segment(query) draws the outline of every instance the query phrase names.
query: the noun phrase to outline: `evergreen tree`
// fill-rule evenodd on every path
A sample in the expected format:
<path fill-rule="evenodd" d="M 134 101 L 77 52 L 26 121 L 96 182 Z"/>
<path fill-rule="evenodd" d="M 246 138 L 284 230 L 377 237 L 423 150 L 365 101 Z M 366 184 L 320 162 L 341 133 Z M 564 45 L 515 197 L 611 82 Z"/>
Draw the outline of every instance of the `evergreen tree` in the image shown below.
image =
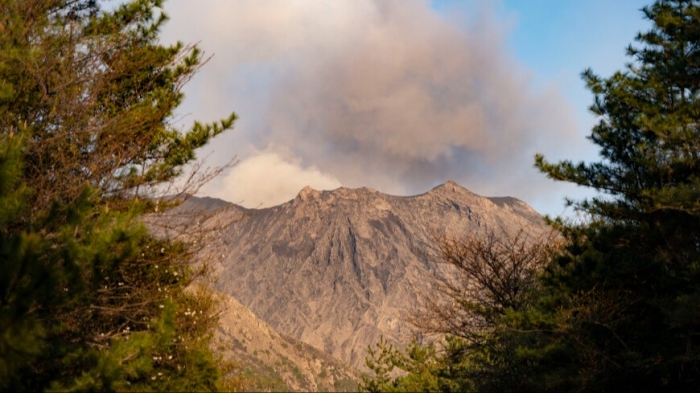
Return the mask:
<path fill-rule="evenodd" d="M 558 391 L 567 390 L 696 391 L 700 383 L 700 128 L 700 3 L 695 0 L 659 0 L 642 11 L 653 24 L 652 30 L 637 36 L 639 47 L 630 46 L 627 53 L 635 60 L 625 69 L 604 80 L 587 69 L 582 76 L 595 96 L 591 111 L 600 118 L 589 139 L 600 147 L 601 162 L 575 164 L 568 161 L 552 164 L 537 156 L 537 166 L 551 178 L 593 188 L 602 193 L 599 197 L 572 203 L 587 216 L 586 222 L 578 225 L 567 224 L 559 220 L 556 224 L 570 242 L 568 250 L 547 268 L 543 278 L 544 288 L 537 308 L 513 317 L 513 325 L 526 333 L 518 352 L 523 362 L 530 366 L 529 389 Z"/>
<path fill-rule="evenodd" d="M 217 124 L 196 124 L 184 133 L 171 126 L 174 110 L 182 101 L 181 89 L 202 63 L 201 52 L 194 46 L 161 46 L 157 33 L 166 19 L 159 0 L 132 0 L 109 12 L 102 11 L 96 0 L 0 0 L 0 390 L 211 390 L 217 387 L 219 372 L 207 342 L 216 320 L 216 308 L 211 296 L 202 291 L 184 290 L 200 271 L 192 267 L 186 245 L 152 237 L 138 219 L 155 207 L 150 197 L 158 187 L 178 177 L 184 165 L 196 158 L 194 150 L 233 125 L 234 114 Z"/>

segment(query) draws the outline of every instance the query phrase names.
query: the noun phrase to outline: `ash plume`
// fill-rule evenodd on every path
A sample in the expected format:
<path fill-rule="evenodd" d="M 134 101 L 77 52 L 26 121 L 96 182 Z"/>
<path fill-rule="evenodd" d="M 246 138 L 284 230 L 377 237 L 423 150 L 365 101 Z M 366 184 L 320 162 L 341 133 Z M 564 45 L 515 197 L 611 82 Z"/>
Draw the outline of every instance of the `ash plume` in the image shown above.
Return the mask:
<path fill-rule="evenodd" d="M 198 118 L 214 118 L 232 109 L 241 116 L 235 132 L 214 145 L 214 158 L 237 153 L 243 163 L 264 153 L 267 163 L 297 166 L 296 179 L 288 184 L 310 183 L 320 189 L 337 182 L 348 187 L 366 186 L 397 195 L 422 192 L 450 178 L 478 193 L 488 195 L 512 195 L 530 201 L 555 192 L 555 186 L 532 167 L 535 152 L 559 156 L 570 145 L 568 139 L 575 136 L 572 111 L 555 86 L 540 92 L 534 89 L 527 70 L 509 54 L 505 39 L 508 33 L 487 3 L 469 10 L 456 8 L 447 13 L 435 10 L 428 1 L 414 0 L 292 1 L 222 0 L 199 2 L 171 1 L 165 11 L 173 18 L 165 35 L 200 42 L 204 50 L 216 55 L 193 83 L 186 107 Z M 242 173 L 253 166 L 240 165 L 210 186 L 208 192 L 232 201 L 242 200 L 259 207 L 255 184 L 231 184 L 252 176 Z M 300 190 L 282 186 L 277 191 L 282 198 L 290 199 Z M 268 165 L 272 174 L 276 166 Z"/>

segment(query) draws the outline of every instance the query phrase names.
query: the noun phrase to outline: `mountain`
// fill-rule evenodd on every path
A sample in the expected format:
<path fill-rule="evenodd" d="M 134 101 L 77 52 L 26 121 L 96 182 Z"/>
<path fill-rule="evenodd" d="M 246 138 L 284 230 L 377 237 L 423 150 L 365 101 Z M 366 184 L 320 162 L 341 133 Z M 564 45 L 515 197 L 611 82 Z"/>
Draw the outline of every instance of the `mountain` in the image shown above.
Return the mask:
<path fill-rule="evenodd" d="M 308 344 L 360 369 L 364 368 L 367 347 L 382 336 L 395 343 L 408 341 L 413 334 L 411 326 L 405 321 L 406 313 L 420 305 L 419 292 L 428 290 L 427 282 L 435 266 L 430 257 L 436 235 L 462 236 L 500 228 L 512 233 L 521 228 L 533 235 L 544 234 L 548 229 L 541 216 L 524 202 L 510 197 L 488 198 L 477 195 L 453 182 L 448 182 L 421 195 L 405 197 L 387 195 L 367 188 L 319 191 L 306 187 L 293 200 L 278 206 L 262 209 L 248 209 L 211 198 L 191 198 L 177 209 L 191 213 L 201 211 L 197 224 L 208 228 L 202 251 L 213 263 L 218 275 L 217 290 L 229 294 L 280 333 Z"/>
<path fill-rule="evenodd" d="M 240 391 L 355 391 L 360 378 L 360 374 L 350 367 L 327 354 L 302 342 L 278 333 L 230 296 L 225 294 L 217 294 L 221 309 L 219 327 L 212 340 L 213 349 L 222 356 L 223 360 L 231 362 L 233 366 L 226 376 L 236 380 Z"/>

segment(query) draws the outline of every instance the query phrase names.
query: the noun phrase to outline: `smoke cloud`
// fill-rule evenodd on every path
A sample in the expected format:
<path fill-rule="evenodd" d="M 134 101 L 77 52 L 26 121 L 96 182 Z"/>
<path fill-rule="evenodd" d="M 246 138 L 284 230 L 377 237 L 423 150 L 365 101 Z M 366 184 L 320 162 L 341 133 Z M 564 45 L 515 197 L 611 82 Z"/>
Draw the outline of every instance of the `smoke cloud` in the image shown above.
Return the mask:
<path fill-rule="evenodd" d="M 205 188 L 205 193 L 256 207 L 291 199 L 306 183 L 321 189 L 365 186 L 398 195 L 418 193 L 451 179 L 482 195 L 511 195 L 531 202 L 549 203 L 557 193 L 555 185 L 532 167 L 536 151 L 560 158 L 568 147 L 567 139 L 575 136 L 572 110 L 558 89 L 534 90 L 528 72 L 509 54 L 505 41 L 507 30 L 487 5 L 469 10 L 455 8 L 448 14 L 433 9 L 428 1 L 414 0 L 293 1 L 251 0 L 194 2 L 182 0 L 167 2 L 166 11 L 172 18 L 164 35 L 186 41 L 200 42 L 205 51 L 216 54 L 187 91 L 186 109 L 198 118 L 213 119 L 234 110 L 241 116 L 234 132 L 214 142 L 212 156 L 225 161 L 235 153 L 243 162 Z"/>
<path fill-rule="evenodd" d="M 239 204 L 251 207 L 265 207 L 277 205 L 285 202 L 307 185 L 315 189 L 334 189 L 340 187 L 341 183 L 333 177 L 322 173 L 315 167 L 304 168 L 297 162 L 290 162 L 275 152 L 262 152 L 239 163 L 222 178 L 221 187 L 215 194 Z M 244 183 L 248 187 L 239 187 Z"/>

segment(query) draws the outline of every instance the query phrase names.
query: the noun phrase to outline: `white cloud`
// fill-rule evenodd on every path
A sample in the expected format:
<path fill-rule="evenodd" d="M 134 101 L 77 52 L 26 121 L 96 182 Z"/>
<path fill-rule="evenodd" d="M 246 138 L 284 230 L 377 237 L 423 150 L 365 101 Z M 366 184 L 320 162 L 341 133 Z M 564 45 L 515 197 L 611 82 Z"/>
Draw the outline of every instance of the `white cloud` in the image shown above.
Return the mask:
<path fill-rule="evenodd" d="M 240 162 L 219 179 L 206 186 L 205 193 L 212 196 L 237 203 L 249 208 L 258 208 L 274 206 L 285 202 L 295 197 L 302 188 L 308 185 L 317 190 L 331 190 L 341 186 L 340 182 L 332 176 L 322 173 L 316 166 L 302 167 L 296 160 L 286 160 L 278 152 L 266 151 L 250 157 Z"/>

